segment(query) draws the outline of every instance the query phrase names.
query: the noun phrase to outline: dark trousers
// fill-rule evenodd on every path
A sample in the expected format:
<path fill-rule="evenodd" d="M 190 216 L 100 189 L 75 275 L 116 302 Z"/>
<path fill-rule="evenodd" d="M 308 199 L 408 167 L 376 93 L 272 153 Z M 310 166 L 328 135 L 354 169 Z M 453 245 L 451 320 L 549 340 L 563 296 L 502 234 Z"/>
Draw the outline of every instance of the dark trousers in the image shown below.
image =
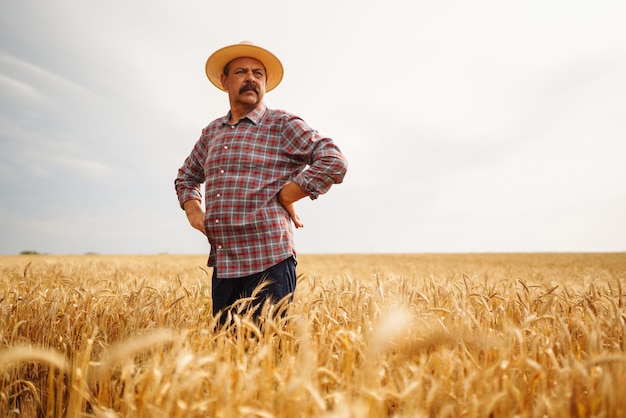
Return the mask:
<path fill-rule="evenodd" d="M 268 298 L 273 304 L 288 296 L 292 300 L 296 285 L 296 261 L 294 257 L 289 258 L 271 267 L 264 271 L 240 278 L 219 279 L 217 268 L 213 268 L 212 283 L 213 316 L 220 315 L 220 324 L 225 325 L 230 310 L 245 312 L 253 308 L 253 319 L 258 318 L 261 307 Z M 266 284 L 251 302 L 243 306 L 232 306 L 241 299 L 251 297 L 254 291 L 262 283 Z"/>

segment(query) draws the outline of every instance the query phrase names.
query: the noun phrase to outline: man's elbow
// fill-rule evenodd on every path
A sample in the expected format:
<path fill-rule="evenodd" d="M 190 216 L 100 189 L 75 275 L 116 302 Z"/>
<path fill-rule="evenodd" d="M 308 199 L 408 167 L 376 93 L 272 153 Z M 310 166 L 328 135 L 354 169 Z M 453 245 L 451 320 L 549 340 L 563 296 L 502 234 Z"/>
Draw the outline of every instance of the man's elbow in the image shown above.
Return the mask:
<path fill-rule="evenodd" d="M 333 179 L 335 184 L 342 183 L 344 179 L 348 169 L 348 163 L 345 157 L 343 155 L 340 157 L 335 159 L 333 163 L 334 173 Z"/>

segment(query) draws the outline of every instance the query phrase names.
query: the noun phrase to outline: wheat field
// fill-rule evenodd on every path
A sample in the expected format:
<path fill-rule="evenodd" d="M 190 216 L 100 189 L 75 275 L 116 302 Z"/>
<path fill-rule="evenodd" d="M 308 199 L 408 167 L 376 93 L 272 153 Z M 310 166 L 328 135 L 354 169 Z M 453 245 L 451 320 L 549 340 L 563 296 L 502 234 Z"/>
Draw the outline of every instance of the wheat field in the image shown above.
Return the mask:
<path fill-rule="evenodd" d="M 259 323 L 242 314 L 234 316 L 234 327 L 218 328 L 211 315 L 210 272 L 204 256 L 161 255 L 147 256 L 59 256 L 29 255 L 0 257 L 0 415 L 10 417 L 530 417 L 626 417 L 626 353 L 625 349 L 626 253 L 568 254 L 529 254 L 299 255 L 298 284 L 293 304 L 264 307 Z M 285 317 L 273 315 L 286 308 Z"/>

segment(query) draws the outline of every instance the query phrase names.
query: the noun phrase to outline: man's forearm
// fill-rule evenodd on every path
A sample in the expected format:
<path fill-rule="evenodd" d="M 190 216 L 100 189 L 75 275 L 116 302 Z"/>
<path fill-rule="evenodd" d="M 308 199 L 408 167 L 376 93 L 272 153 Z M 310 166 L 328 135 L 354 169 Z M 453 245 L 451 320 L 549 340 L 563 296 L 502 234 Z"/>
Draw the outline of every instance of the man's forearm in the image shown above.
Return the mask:
<path fill-rule="evenodd" d="M 201 205 L 201 200 L 192 199 L 187 201 L 183 204 L 183 208 L 188 216 L 195 213 L 199 212 L 203 212 Z"/>
<path fill-rule="evenodd" d="M 204 217 L 205 215 L 201 205 L 201 201 L 193 199 L 186 201 L 183 205 L 186 215 L 191 226 L 206 235 L 204 223 Z"/>
<path fill-rule="evenodd" d="M 284 206 L 289 205 L 307 196 L 307 193 L 303 191 L 301 187 L 292 181 L 290 181 L 283 187 L 279 193 L 278 198 L 280 203 Z"/>
<path fill-rule="evenodd" d="M 295 209 L 294 203 L 307 195 L 300 186 L 290 180 L 281 190 L 278 195 L 278 201 L 285 209 L 289 214 L 296 228 L 300 228 L 304 226 L 297 213 Z"/>

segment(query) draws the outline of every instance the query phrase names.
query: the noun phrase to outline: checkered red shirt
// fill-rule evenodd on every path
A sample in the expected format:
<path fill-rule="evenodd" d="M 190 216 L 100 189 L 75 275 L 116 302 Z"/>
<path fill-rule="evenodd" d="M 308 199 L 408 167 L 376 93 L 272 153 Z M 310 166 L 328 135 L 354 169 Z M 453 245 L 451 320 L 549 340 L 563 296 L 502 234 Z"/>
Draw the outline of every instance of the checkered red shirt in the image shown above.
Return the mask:
<path fill-rule="evenodd" d="M 347 161 L 332 140 L 319 134 L 298 117 L 283 111 L 269 109 L 262 103 L 235 125 L 229 123 L 230 114 L 213 121 L 204 129 L 200 138 L 178 172 L 175 185 L 181 208 L 187 200 L 202 200 L 200 185 L 205 183 L 205 228 L 211 246 L 208 265 L 217 268 L 218 278 L 237 278 L 260 272 L 296 254 L 292 224 L 287 211 L 279 204 L 277 196 L 281 188 L 290 180 L 296 183 L 314 200 L 334 184 L 342 182 L 347 168 Z"/>

